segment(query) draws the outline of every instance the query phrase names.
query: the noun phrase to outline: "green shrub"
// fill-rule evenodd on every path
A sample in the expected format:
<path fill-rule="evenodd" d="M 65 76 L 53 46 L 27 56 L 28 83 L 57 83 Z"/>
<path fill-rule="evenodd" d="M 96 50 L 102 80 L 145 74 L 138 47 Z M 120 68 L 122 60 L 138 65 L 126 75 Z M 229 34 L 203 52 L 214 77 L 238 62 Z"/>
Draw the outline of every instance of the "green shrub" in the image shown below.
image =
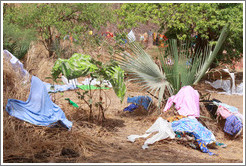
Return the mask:
<path fill-rule="evenodd" d="M 3 21 L 3 49 L 6 49 L 19 59 L 22 59 L 25 55 L 29 49 L 31 42 L 36 40 L 36 33 L 34 30 L 30 29 L 25 29 L 21 28 L 17 25 Z"/>

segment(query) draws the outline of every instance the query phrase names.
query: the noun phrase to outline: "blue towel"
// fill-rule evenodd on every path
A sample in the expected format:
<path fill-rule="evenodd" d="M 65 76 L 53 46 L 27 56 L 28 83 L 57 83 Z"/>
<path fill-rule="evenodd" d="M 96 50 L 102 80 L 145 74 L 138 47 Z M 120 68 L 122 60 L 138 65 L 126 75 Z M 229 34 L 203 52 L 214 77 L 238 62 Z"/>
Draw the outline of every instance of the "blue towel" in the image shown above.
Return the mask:
<path fill-rule="evenodd" d="M 128 97 L 127 99 L 127 103 L 133 103 L 138 105 L 142 105 L 147 111 L 150 104 L 152 101 L 152 99 L 148 96 L 137 96 L 135 97 Z"/>
<path fill-rule="evenodd" d="M 132 112 L 139 107 L 137 106 L 139 105 L 132 104 L 127 107 L 123 109 L 125 110 L 122 111 L 127 111 Z"/>
<path fill-rule="evenodd" d="M 243 125 L 241 121 L 234 115 L 232 115 L 228 117 L 227 116 L 225 124 L 224 129 L 225 132 L 231 135 L 234 135 L 238 133 L 241 129 Z"/>
<path fill-rule="evenodd" d="M 58 121 L 60 121 L 70 130 L 72 126 L 72 122 L 66 119 L 65 115 L 61 108 L 54 103 L 52 101 L 50 98 L 45 85 L 44 84 L 40 79 L 34 76 L 32 76 L 31 84 L 31 88 L 28 100 L 26 102 L 14 99 L 9 99 L 6 108 L 6 110 L 10 115 L 22 120 L 23 120 L 36 125 L 47 126 Z"/>

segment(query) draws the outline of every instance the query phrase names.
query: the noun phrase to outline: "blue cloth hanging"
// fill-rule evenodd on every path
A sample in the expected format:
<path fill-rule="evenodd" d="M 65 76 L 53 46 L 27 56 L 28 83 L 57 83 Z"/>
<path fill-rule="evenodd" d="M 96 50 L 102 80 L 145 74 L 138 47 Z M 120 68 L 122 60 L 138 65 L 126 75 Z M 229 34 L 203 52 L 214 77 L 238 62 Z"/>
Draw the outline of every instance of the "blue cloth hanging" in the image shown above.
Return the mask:
<path fill-rule="evenodd" d="M 31 85 L 31 87 L 29 97 L 26 102 L 24 101 L 13 99 L 9 99 L 6 108 L 6 110 L 9 114 L 10 115 L 33 124 L 38 125 L 44 126 L 48 126 L 56 122 L 61 121 L 63 125 L 64 125 L 69 129 L 71 129 L 72 125 L 71 121 L 67 120 L 64 113 L 61 108 L 54 103 L 52 101 L 50 98 L 45 85 L 44 84 L 38 77 L 32 76 Z"/>

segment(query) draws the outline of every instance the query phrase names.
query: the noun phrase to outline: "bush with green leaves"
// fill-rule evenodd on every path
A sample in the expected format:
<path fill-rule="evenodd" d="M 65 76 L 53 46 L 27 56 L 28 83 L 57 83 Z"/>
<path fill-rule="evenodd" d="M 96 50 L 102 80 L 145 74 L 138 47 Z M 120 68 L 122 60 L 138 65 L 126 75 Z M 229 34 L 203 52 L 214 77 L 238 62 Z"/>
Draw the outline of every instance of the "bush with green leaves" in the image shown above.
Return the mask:
<path fill-rule="evenodd" d="M 140 47 L 136 41 L 132 42 L 129 42 L 126 51 L 119 55 L 118 61 L 121 67 L 131 76 L 131 80 L 141 84 L 142 88 L 150 91 L 151 94 L 153 91 L 155 96 L 158 92 L 159 103 L 159 107 L 163 99 L 166 90 L 170 93 L 165 97 L 169 97 L 177 93 L 182 86 L 197 84 L 201 79 L 210 66 L 213 61 L 218 53 L 224 42 L 228 33 L 228 24 L 223 29 L 218 40 L 214 50 L 210 44 L 203 48 L 199 48 L 199 51 L 194 52 L 192 47 L 181 45 L 180 44 L 178 48 L 177 39 L 168 39 L 168 46 L 161 53 L 159 58 L 161 62 L 161 66 L 158 66 L 149 54 L 148 54 Z M 169 58 L 172 61 L 168 61 Z"/>
<path fill-rule="evenodd" d="M 97 79 L 100 83 L 101 88 L 103 80 L 108 80 L 112 85 L 113 89 L 115 93 L 122 102 L 124 98 L 126 91 L 126 87 L 124 81 L 124 72 L 119 66 L 117 62 L 111 60 L 106 63 L 103 63 L 94 59 L 89 56 L 91 55 L 86 55 L 75 53 L 71 58 L 67 59 L 58 59 L 52 69 L 52 77 L 54 81 L 58 78 L 58 76 L 62 73 L 66 78 L 71 79 L 82 77 L 89 76 L 93 79 Z M 103 89 L 99 88 L 99 101 L 95 103 L 95 99 L 93 95 L 90 88 L 89 93 L 85 91 L 84 93 L 77 92 L 79 98 L 83 100 L 88 105 L 90 110 L 89 119 L 92 119 L 92 111 L 93 113 L 92 106 L 94 102 L 97 108 L 98 106 L 99 112 L 98 119 L 102 121 L 105 120 L 104 113 L 107 110 L 103 106 L 102 97 L 102 93 Z M 86 100 L 85 96 L 88 96 L 90 99 Z"/>
<path fill-rule="evenodd" d="M 6 49 L 19 59 L 21 59 L 25 56 L 29 49 L 31 42 L 35 42 L 37 38 L 36 37 L 36 32 L 32 29 L 28 29 L 22 28 L 17 25 L 3 21 L 3 49 Z"/>
<path fill-rule="evenodd" d="M 123 29 L 127 29 L 139 26 L 139 22 L 147 24 L 150 22 L 155 23 L 159 29 L 159 33 L 164 33 L 170 39 L 175 39 L 192 42 L 195 44 L 196 50 L 199 48 L 205 48 L 207 44 L 213 44 L 214 47 L 222 29 L 228 22 L 230 25 L 228 35 L 225 42 L 216 56 L 215 60 L 220 61 L 225 61 L 229 62 L 240 57 L 243 52 L 243 2 L 237 3 L 126 3 L 122 4 L 120 9 L 117 12 L 119 19 L 119 27 Z M 227 51 L 226 55 L 221 54 L 223 50 Z M 197 34 L 197 38 L 193 37 Z"/>
<path fill-rule="evenodd" d="M 23 3 L 18 5 L 12 4 L 14 5 L 4 4 L 4 15 L 3 19 L 10 23 L 15 24 L 23 28 L 27 29 L 34 28 L 38 33 L 40 37 L 40 40 L 48 51 L 51 57 L 55 52 L 54 47 L 55 37 L 61 40 L 67 35 L 69 35 L 76 39 L 81 43 L 78 44 L 84 44 L 86 40 L 85 37 L 89 30 L 99 30 L 103 26 L 107 25 L 107 23 L 114 20 L 112 9 L 112 4 L 102 3 Z"/>

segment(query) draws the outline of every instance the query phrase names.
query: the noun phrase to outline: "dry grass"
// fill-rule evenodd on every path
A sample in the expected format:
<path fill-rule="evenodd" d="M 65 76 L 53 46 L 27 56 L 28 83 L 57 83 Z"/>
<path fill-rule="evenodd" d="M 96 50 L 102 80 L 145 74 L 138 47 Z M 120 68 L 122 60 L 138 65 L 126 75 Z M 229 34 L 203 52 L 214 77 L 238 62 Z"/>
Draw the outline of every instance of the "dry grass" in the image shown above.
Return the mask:
<path fill-rule="evenodd" d="M 84 155 L 91 155 L 100 145 L 97 139 L 93 139 L 82 131 L 83 126 L 77 124 L 77 119 L 71 119 L 73 116 L 71 111 L 69 115 L 65 112 L 69 120 L 73 121 L 73 128 L 70 132 L 61 127 L 51 128 L 40 126 L 36 126 L 13 117 L 9 116 L 5 110 L 3 114 L 3 156 L 4 162 L 77 162 L 78 159 L 82 163 Z M 3 74 L 3 84 L 4 88 L 3 97 L 3 109 L 4 111 L 7 103 L 7 100 L 11 98 L 26 101 L 30 91 L 30 77 L 27 84 L 22 83 L 23 79 L 12 67 L 8 60 L 4 59 Z M 35 74 L 43 81 L 53 64 L 47 58 L 33 57 L 26 63 L 28 69 L 33 68 L 35 69 Z M 69 108 L 61 108 L 65 110 Z"/>

